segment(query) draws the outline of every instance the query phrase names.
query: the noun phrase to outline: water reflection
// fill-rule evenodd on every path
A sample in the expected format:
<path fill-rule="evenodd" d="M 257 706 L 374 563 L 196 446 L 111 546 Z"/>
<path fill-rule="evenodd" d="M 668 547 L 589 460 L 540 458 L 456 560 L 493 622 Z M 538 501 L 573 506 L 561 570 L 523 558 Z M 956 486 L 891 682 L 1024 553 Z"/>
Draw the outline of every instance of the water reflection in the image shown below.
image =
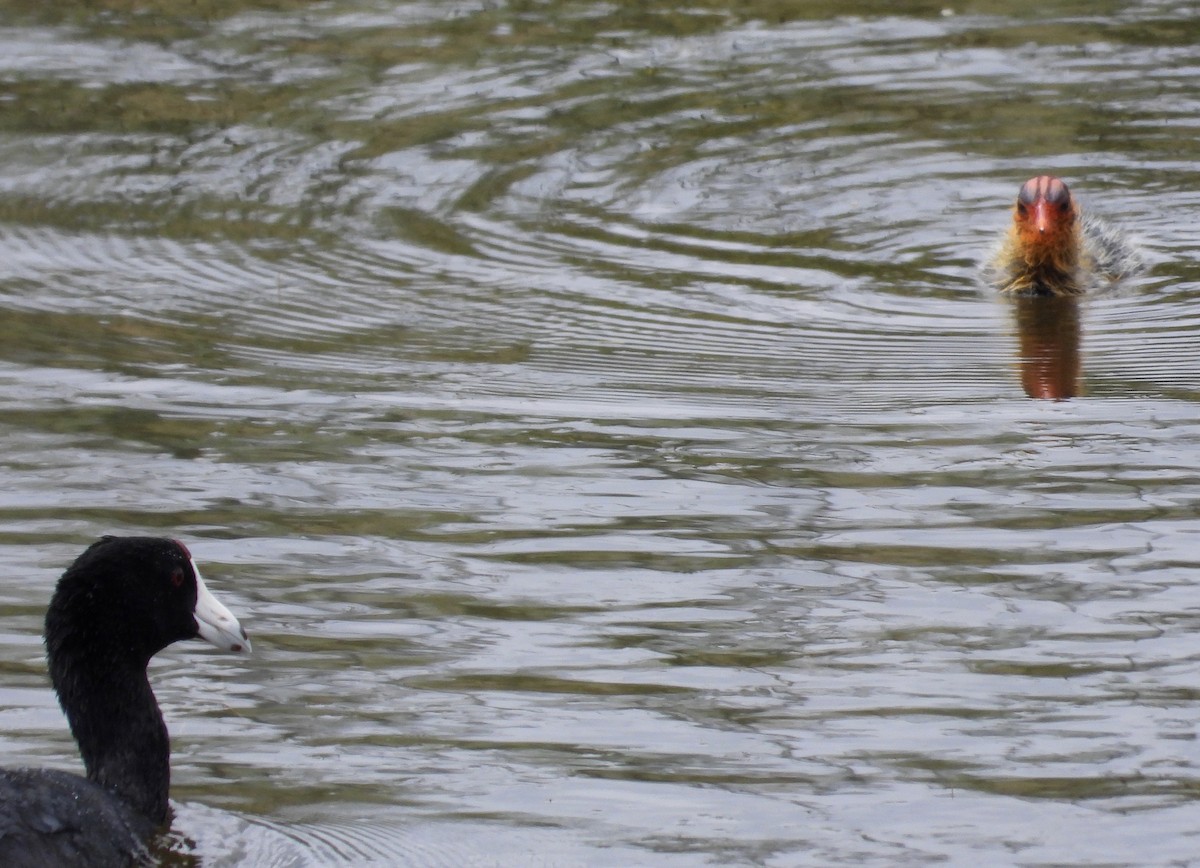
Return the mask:
<path fill-rule="evenodd" d="M 1022 387 L 1028 397 L 1048 399 L 1064 399 L 1079 396 L 1081 387 L 1081 350 L 1080 299 L 1072 297 L 1040 296 L 1023 295 L 1010 298 L 1018 337 L 1018 362 Z"/>

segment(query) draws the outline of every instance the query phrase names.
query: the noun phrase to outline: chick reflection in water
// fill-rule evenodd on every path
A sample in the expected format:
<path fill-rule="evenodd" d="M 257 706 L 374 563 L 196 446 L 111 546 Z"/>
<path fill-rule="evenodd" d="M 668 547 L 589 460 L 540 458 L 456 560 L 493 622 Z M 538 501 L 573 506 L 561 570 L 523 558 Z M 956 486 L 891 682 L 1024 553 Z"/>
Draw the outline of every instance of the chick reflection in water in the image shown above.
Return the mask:
<path fill-rule="evenodd" d="M 1019 340 L 1019 362 L 1024 393 L 1035 398 L 1062 399 L 1076 396 L 1080 390 L 1080 354 L 1081 332 L 1078 299 L 1082 294 L 1112 285 L 1146 270 L 1143 258 L 1121 231 L 1097 218 L 1083 214 L 1066 184 L 1058 178 L 1042 174 L 1027 181 L 1018 193 L 1009 230 L 985 267 L 985 277 L 1000 291 L 1011 297 Z"/>
<path fill-rule="evenodd" d="M 1076 298 L 1025 295 L 1012 298 L 1012 302 L 1019 342 L 1018 361 L 1023 389 L 1028 397 L 1059 400 L 1078 396 L 1081 388 L 1081 333 L 1079 304 Z"/>

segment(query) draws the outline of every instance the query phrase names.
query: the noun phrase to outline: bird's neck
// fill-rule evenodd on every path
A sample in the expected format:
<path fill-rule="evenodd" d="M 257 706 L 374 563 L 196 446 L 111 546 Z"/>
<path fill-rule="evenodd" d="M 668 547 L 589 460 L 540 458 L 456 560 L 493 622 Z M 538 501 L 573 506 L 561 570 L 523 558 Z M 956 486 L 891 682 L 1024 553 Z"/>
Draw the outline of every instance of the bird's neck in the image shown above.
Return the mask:
<path fill-rule="evenodd" d="M 85 764 L 87 777 L 120 797 L 139 813 L 160 824 L 167 818 L 170 769 L 170 750 L 167 730 L 148 679 L 145 666 L 105 660 L 101 654 L 70 661 L 69 666 L 60 660 L 51 661 L 52 680 Z"/>
<path fill-rule="evenodd" d="M 1005 289 L 1011 291 L 1041 293 L 1053 295 L 1074 295 L 1082 292 L 1081 271 L 1082 235 L 1078 223 L 1074 223 L 1046 237 L 1014 230 L 1009 243 L 1010 247 L 1009 282 Z"/>

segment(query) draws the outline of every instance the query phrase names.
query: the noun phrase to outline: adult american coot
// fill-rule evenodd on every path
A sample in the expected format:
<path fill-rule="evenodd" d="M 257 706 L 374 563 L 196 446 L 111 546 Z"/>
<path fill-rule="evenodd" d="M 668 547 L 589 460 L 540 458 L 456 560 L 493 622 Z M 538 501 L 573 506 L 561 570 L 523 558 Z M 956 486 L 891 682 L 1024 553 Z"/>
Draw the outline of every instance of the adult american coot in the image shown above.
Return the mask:
<path fill-rule="evenodd" d="M 1030 179 L 1021 187 L 1014 209 L 1012 226 L 986 267 L 988 280 L 1005 292 L 1036 295 L 1073 296 L 1137 274 L 1146 268 L 1144 259 L 1123 233 L 1099 218 L 1083 214 L 1066 184 L 1056 177 L 1042 175 Z"/>
<path fill-rule="evenodd" d="M 0 866 L 124 866 L 141 864 L 150 858 L 146 841 L 168 817 L 169 736 L 146 673 L 151 656 L 176 641 L 200 637 L 227 651 L 250 651 L 250 644 L 238 620 L 208 591 L 187 548 L 170 539 L 106 536 L 88 548 L 60 578 L 45 618 L 45 640 L 51 679 L 81 752 L 88 777 L 51 770 L 22 768 L 0 771 Z"/>

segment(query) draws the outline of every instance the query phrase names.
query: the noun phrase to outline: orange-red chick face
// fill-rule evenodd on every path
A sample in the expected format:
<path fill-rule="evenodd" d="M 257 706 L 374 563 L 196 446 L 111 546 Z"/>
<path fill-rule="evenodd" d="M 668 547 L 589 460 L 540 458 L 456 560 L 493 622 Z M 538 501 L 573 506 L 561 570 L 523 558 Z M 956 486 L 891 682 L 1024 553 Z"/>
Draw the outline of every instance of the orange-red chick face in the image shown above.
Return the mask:
<path fill-rule="evenodd" d="M 1069 266 L 1076 257 L 1077 243 L 1075 235 L 1077 211 L 1069 189 L 1060 179 L 1045 174 L 1026 181 L 1019 193 L 1014 214 L 1014 226 L 1023 258 L 1031 265 L 1049 264 Z"/>

